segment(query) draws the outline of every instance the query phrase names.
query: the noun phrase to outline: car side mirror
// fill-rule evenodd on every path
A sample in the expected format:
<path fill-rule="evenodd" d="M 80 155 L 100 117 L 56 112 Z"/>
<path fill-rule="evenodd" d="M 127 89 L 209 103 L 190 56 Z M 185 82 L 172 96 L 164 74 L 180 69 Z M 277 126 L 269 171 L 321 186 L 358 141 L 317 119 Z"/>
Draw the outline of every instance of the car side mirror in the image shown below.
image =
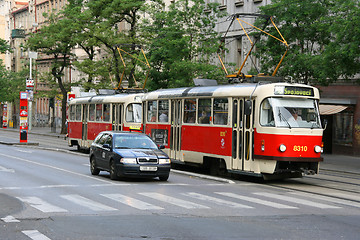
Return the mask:
<path fill-rule="evenodd" d="M 252 109 L 252 102 L 250 100 L 246 100 L 244 103 L 244 114 L 247 115 L 251 115 Z"/>
<path fill-rule="evenodd" d="M 103 148 L 105 148 L 111 150 L 111 148 L 110 144 L 103 144 Z"/>
<path fill-rule="evenodd" d="M 165 146 L 163 145 L 159 145 L 158 148 L 161 149 L 165 149 Z"/>

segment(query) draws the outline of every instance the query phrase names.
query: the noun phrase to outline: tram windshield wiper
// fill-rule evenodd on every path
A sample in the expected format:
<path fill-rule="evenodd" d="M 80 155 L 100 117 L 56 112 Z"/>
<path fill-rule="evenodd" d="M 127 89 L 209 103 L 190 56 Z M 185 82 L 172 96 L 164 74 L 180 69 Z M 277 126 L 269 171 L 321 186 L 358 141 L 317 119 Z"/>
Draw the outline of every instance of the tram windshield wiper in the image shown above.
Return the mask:
<path fill-rule="evenodd" d="M 290 124 L 282 114 L 279 108 L 279 112 L 278 115 L 280 119 L 280 122 L 282 120 L 286 122 L 289 128 L 290 129 L 291 129 L 291 125 Z"/>

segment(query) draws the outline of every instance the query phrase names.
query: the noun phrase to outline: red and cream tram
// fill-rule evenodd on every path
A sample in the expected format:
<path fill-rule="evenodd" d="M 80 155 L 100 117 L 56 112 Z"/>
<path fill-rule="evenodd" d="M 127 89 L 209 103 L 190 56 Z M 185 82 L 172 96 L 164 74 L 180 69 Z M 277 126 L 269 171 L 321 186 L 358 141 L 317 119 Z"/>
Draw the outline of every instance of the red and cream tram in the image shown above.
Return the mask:
<path fill-rule="evenodd" d="M 89 149 L 91 144 L 97 135 L 102 131 L 110 130 L 123 131 L 142 131 L 142 100 L 143 93 L 137 94 L 127 94 L 105 95 L 99 95 L 88 97 L 75 98 L 69 102 L 68 127 L 68 142 L 69 146 L 78 146 L 78 149 Z"/>
<path fill-rule="evenodd" d="M 225 169 L 231 172 L 242 173 L 266 177 L 277 175 L 285 177 L 300 177 L 303 173 L 310 174 L 318 172 L 322 149 L 322 130 L 318 108 L 319 94 L 318 89 L 307 85 L 283 83 L 269 83 L 265 84 L 243 83 L 244 84 L 185 88 L 159 90 L 147 93 L 143 99 L 144 117 L 144 131 L 154 139 L 157 144 L 165 145 L 167 153 L 174 161 L 189 164 L 200 164 L 211 169 Z"/>

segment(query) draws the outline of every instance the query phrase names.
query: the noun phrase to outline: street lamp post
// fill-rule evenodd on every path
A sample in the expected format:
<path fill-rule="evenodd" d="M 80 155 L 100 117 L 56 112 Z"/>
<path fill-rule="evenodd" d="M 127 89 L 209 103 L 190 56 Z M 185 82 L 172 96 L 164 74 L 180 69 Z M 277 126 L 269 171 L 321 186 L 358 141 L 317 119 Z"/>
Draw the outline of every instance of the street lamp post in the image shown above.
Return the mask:
<path fill-rule="evenodd" d="M 29 89 L 29 93 L 28 95 L 29 99 L 28 105 L 29 103 L 29 107 L 28 124 L 28 130 L 31 131 L 32 127 L 32 105 L 33 97 L 34 81 L 32 78 L 32 59 L 37 59 L 37 52 L 35 52 L 29 51 L 29 58 L 30 62 L 29 67 L 30 69 L 29 78 L 27 81 L 27 89 Z"/>

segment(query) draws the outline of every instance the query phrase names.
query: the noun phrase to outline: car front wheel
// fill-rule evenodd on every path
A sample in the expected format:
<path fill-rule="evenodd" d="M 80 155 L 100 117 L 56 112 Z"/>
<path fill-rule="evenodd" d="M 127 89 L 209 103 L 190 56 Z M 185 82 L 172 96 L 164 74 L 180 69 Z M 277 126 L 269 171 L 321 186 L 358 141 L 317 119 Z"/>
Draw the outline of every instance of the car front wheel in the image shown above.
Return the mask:
<path fill-rule="evenodd" d="M 96 166 L 96 162 L 94 157 L 92 155 L 90 162 L 90 170 L 92 175 L 97 175 L 101 172 L 100 171 Z"/>
<path fill-rule="evenodd" d="M 159 176 L 159 180 L 162 181 L 167 181 L 169 177 L 169 175 L 162 175 L 164 176 Z"/>
<path fill-rule="evenodd" d="M 115 161 L 112 160 L 110 163 L 110 179 L 112 180 L 116 180 L 118 179 L 116 165 L 115 166 Z"/>

